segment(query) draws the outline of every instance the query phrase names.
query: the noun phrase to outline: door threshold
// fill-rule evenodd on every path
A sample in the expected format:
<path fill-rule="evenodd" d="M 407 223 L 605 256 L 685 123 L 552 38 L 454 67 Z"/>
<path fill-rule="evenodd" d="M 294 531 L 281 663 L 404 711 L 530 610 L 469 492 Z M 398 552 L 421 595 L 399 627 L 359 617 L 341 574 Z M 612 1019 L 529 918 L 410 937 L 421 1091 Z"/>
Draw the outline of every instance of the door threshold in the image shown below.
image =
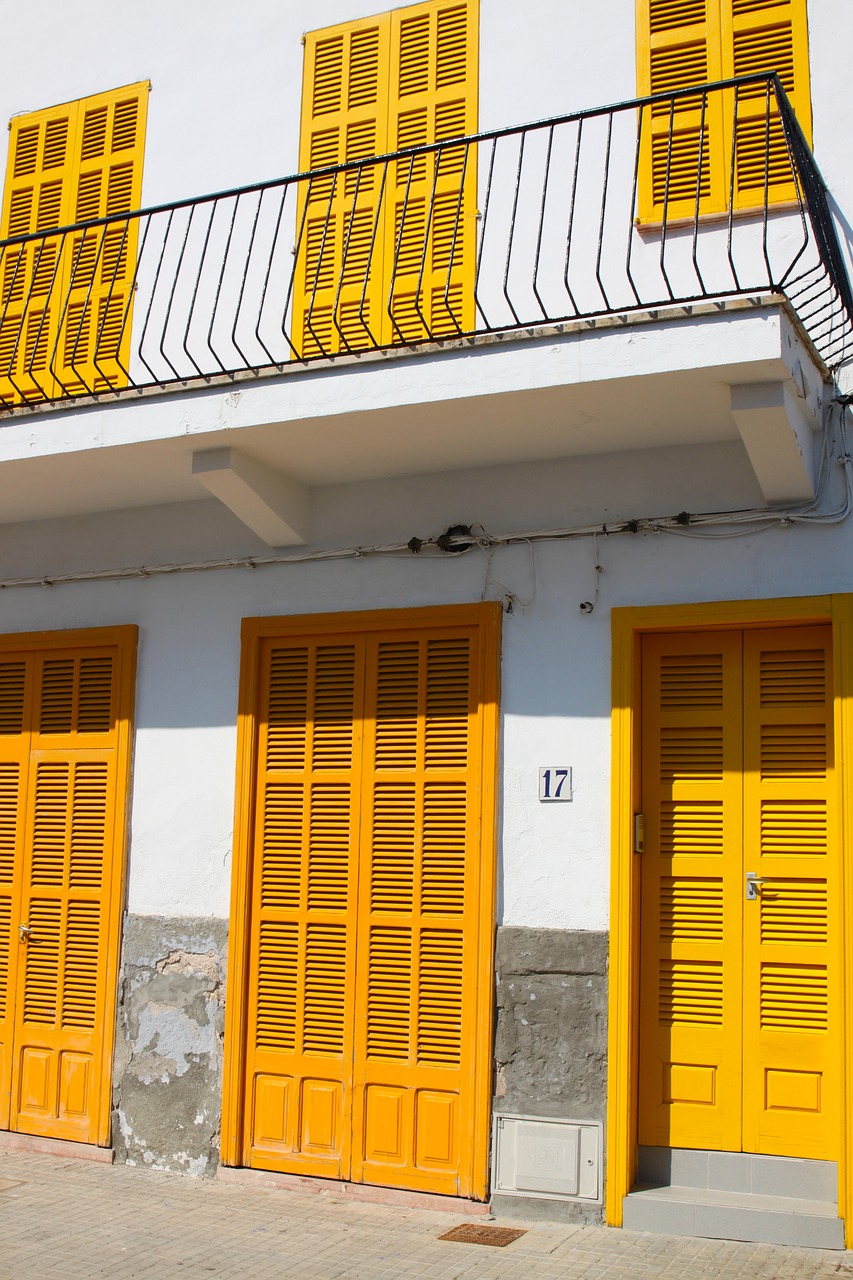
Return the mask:
<path fill-rule="evenodd" d="M 66 1158 L 73 1158 L 99 1163 L 112 1164 L 114 1160 L 113 1149 L 70 1140 L 50 1138 L 13 1131 L 0 1131 L 0 1152 L 15 1152 L 50 1155 Z"/>
<path fill-rule="evenodd" d="M 241 1167 L 219 1165 L 215 1179 L 232 1185 L 255 1186 L 263 1189 L 325 1195 L 336 1199 L 406 1208 L 417 1208 L 473 1217 L 490 1216 L 489 1204 L 459 1197 L 365 1184 Z"/>

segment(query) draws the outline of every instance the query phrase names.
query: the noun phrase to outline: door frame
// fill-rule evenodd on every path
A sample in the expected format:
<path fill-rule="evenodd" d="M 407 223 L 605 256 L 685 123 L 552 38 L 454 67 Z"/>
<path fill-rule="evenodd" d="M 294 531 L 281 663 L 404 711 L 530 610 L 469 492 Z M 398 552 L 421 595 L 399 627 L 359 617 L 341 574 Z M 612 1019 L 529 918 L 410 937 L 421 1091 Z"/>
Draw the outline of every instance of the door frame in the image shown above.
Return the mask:
<path fill-rule="evenodd" d="M 57 649 L 116 646 L 118 663 L 116 724 L 116 800 L 110 846 L 115 859 L 110 899 L 107 903 L 108 923 L 104 958 L 105 1024 L 102 1030 L 102 1048 L 100 1068 L 100 1106 L 96 1126 L 96 1145 L 108 1148 L 111 1144 L 112 1084 L 115 1047 L 119 967 L 124 909 L 126 904 L 129 828 L 132 782 L 132 755 L 138 639 L 138 627 L 134 624 L 92 628 L 0 634 L 0 655 L 22 651 L 45 653 Z"/>
<path fill-rule="evenodd" d="M 853 594 L 846 594 L 619 608 L 612 611 L 612 690 L 610 960 L 608 1008 L 608 1103 L 606 1221 L 611 1226 L 622 1226 L 622 1201 L 636 1178 L 637 1140 L 639 954 L 639 855 L 634 854 L 633 817 L 640 804 L 640 649 L 642 636 L 648 632 L 749 628 L 829 623 L 832 629 L 835 756 L 841 851 L 839 874 L 842 898 L 841 995 L 842 1025 L 840 1029 L 842 1139 L 839 1156 L 839 1215 L 845 1219 L 848 1248 L 853 1242 L 853 1158 L 853 1053 L 847 1044 L 846 1028 L 853 1025 L 853 939 L 842 923 L 853 916 L 853 875 L 845 874 L 845 851 L 853 846 Z"/>
<path fill-rule="evenodd" d="M 354 631 L 362 632 L 470 625 L 478 628 L 483 700 L 481 713 L 483 774 L 480 798 L 481 864 L 476 915 L 478 926 L 477 984 L 474 1015 L 477 1032 L 473 1088 L 473 1114 L 476 1121 L 468 1155 L 474 1199 L 487 1198 L 494 1005 L 494 932 L 497 877 L 497 821 L 501 605 L 492 601 L 486 603 L 243 619 L 241 635 L 241 659 L 237 732 L 237 758 L 223 1079 L 221 1163 L 238 1168 L 242 1161 L 243 1108 L 246 1061 L 245 1031 L 248 1011 L 249 956 L 251 939 L 250 898 L 257 743 L 256 717 L 261 645 L 266 639 L 305 634 L 345 635 Z"/>

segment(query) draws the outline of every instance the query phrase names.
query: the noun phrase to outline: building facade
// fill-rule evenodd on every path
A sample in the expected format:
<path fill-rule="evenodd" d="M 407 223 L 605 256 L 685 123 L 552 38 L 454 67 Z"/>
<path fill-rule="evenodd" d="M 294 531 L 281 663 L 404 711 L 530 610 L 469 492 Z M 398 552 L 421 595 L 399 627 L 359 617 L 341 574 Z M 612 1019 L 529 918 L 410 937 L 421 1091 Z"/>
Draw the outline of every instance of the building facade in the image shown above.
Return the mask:
<path fill-rule="evenodd" d="M 838 90 L 853 20 L 842 0 L 606 0 L 594 7 L 557 0 L 432 0 L 377 13 L 353 0 L 209 7 L 117 14 L 90 0 L 71 16 L 39 4 L 40 62 L 11 65 L 0 86 L 0 111 L 10 122 L 0 249 L 0 1130 L 113 1149 L 115 1159 L 210 1176 L 230 1166 L 490 1202 L 500 1211 L 840 1248 L 850 1211 L 849 956 L 853 534 L 847 424 L 853 300 L 848 274 L 853 175 L 844 146 L 853 106 Z"/>

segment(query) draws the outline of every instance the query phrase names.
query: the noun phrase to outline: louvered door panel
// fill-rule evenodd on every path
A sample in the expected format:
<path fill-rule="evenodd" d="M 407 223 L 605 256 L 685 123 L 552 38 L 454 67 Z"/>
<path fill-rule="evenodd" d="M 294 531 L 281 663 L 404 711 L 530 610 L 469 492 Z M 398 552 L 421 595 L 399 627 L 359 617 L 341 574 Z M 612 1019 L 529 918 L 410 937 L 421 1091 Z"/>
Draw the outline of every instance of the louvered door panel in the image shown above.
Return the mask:
<path fill-rule="evenodd" d="M 468 1084 L 473 1068 L 477 885 L 480 871 L 476 781 L 481 767 L 478 728 L 478 681 L 476 631 L 462 630 L 378 635 L 369 639 L 367 651 L 359 945 L 355 998 L 356 1012 L 353 1176 L 364 1181 L 463 1195 L 469 1193 L 463 1145 L 471 1127 L 473 1099 Z"/>
<path fill-rule="evenodd" d="M 114 647 L 48 649 L 31 657 L 32 689 L 28 694 L 28 762 L 25 836 L 18 917 L 26 934 L 20 946 L 15 999 L 16 1017 L 12 1088 L 14 1124 L 19 1131 L 90 1142 L 100 1141 L 102 1101 L 105 1086 L 104 1049 L 110 993 L 107 989 L 108 954 L 122 871 L 116 860 L 117 743 L 119 724 L 119 654 Z"/>
<path fill-rule="evenodd" d="M 722 102 L 719 93 L 704 100 L 700 94 L 644 109 L 640 118 L 641 137 L 639 185 L 639 217 L 645 221 L 682 218 L 725 207 L 726 187 Z M 720 47 L 719 0 L 639 0 L 637 13 L 638 47 L 638 92 L 643 95 L 674 92 L 695 85 L 700 86 L 720 78 Z"/>
<path fill-rule="evenodd" d="M 834 800 L 832 657 L 829 627 L 808 627 L 744 634 L 745 870 L 755 872 L 760 882 L 755 901 L 744 901 L 744 1150 L 836 1160 L 839 1117 L 839 904 L 838 831 Z"/>
<path fill-rule="evenodd" d="M 27 761 L 29 748 L 28 719 L 32 664 L 23 654 L 0 657 L 0 1128 L 9 1128 L 11 1114 L 11 1090 L 18 962 L 23 952 L 18 926 L 22 918 L 20 898 L 25 836 Z"/>
<path fill-rule="evenodd" d="M 741 634 L 722 632 L 691 635 L 645 636 L 643 643 L 643 766 L 642 805 L 646 823 L 646 850 L 643 856 L 640 1045 L 640 1141 L 644 1144 L 737 1149 L 740 1143 L 741 1001 L 740 993 L 741 689 Z"/>
<path fill-rule="evenodd" d="M 363 656 L 363 641 L 310 638 L 266 644 L 262 660 L 252 896 L 251 989 L 248 1014 L 244 1160 L 251 1165 L 337 1178 L 350 1176 L 352 1033 L 357 873 L 357 820 Z"/>
<path fill-rule="evenodd" d="M 778 74 L 807 138 L 811 138 L 811 125 L 806 0 L 767 0 L 766 4 L 751 0 L 722 0 L 722 73 L 724 77 Z M 797 199 L 799 193 L 774 94 L 769 98 L 763 85 L 738 91 L 734 141 L 734 208 L 762 206 L 766 197 L 771 202 Z M 733 97 L 727 104 L 727 136 L 732 137 Z"/>
<path fill-rule="evenodd" d="M 294 289 L 293 340 L 299 355 L 307 357 L 368 347 L 380 341 L 384 236 L 384 220 L 381 213 L 383 167 L 368 165 L 347 174 L 315 179 L 303 187 L 297 221 L 299 246 Z M 303 172 L 374 157 L 387 151 L 387 94 L 389 21 L 387 15 L 309 34 L 306 40 L 300 168 Z"/>
<path fill-rule="evenodd" d="M 449 146 L 435 153 L 398 161 L 389 174 L 389 197 L 385 212 L 390 323 L 386 316 L 387 341 L 420 341 L 428 334 L 454 336 L 473 327 L 476 218 L 476 152 Z M 432 2 L 392 12 L 389 117 L 389 146 L 394 150 L 453 139 L 477 132 L 477 38 L 478 6 L 475 0 L 438 3 Z"/>
<path fill-rule="evenodd" d="M 64 310 L 55 364 L 58 380 L 66 394 L 79 394 L 126 386 L 130 345 L 132 301 L 139 223 L 131 218 L 77 232 L 66 247 Z M 141 207 L 142 167 L 148 88 L 147 81 L 79 102 L 75 143 L 73 187 L 68 222 L 78 223 L 137 210 Z"/>

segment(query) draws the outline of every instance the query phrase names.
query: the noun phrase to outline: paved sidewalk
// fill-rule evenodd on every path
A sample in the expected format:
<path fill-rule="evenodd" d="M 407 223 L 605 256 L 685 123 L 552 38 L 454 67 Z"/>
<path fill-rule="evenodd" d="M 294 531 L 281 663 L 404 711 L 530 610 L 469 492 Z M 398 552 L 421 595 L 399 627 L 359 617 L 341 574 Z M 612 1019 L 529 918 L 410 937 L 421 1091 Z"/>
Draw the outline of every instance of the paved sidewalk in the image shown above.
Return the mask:
<path fill-rule="evenodd" d="M 436 1237 L 463 1219 L 454 1214 L 341 1201 L 332 1195 L 308 1195 L 212 1182 L 134 1168 L 12 1152 L 0 1152 L 0 1280 L 45 1280 L 110 1277 L 168 1280 L 191 1275 L 199 1280 L 437 1280 L 639 1280 L 816 1280 L 853 1277 L 853 1254 L 695 1240 L 595 1228 L 526 1223 L 527 1233 L 505 1248 L 445 1242 Z"/>

